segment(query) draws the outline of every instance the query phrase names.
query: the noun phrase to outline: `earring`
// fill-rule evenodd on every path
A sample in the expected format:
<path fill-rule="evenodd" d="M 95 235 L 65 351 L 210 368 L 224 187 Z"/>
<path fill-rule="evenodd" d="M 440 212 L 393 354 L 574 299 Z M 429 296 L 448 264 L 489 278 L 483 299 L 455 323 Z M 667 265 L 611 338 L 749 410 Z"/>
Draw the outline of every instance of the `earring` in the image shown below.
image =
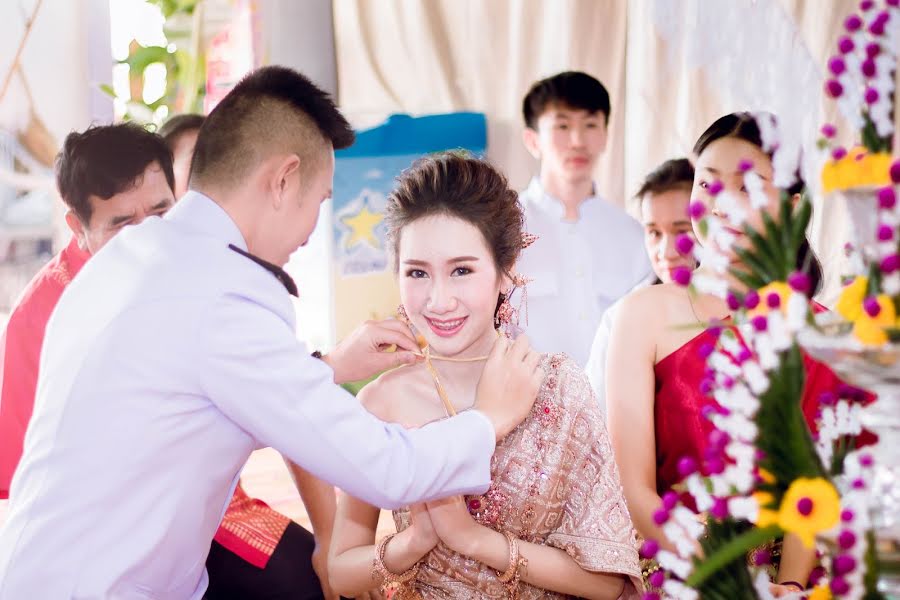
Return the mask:
<path fill-rule="evenodd" d="M 407 325 L 410 325 L 410 321 L 403 304 L 400 304 L 397 309 L 397 318 L 403 322 Z"/>
<path fill-rule="evenodd" d="M 499 295 L 497 307 L 495 311 L 494 322 L 495 329 L 498 329 L 502 326 L 508 327 L 518 320 L 518 311 L 512 307 L 508 295 L 501 292 Z"/>

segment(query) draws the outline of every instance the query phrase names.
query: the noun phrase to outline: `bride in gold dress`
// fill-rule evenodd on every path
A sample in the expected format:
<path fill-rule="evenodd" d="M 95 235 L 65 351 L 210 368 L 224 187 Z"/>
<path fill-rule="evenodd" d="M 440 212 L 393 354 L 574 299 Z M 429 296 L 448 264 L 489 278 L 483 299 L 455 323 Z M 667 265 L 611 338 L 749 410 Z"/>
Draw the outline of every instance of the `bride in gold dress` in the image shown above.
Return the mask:
<path fill-rule="evenodd" d="M 376 541 L 379 508 L 347 496 L 340 501 L 331 546 L 329 576 L 334 590 L 344 596 L 378 598 L 389 592 L 396 598 L 454 599 L 499 598 L 638 598 L 641 590 L 640 571 L 632 522 L 626 507 L 607 432 L 585 373 L 565 355 L 542 356 L 543 384 L 529 418 L 497 445 L 491 464 L 492 485 L 482 496 L 448 497 L 393 512 L 397 533 Z M 449 153 L 423 158 L 401 176 L 386 209 L 388 236 L 394 256 L 405 317 L 426 342 L 423 362 L 386 373 L 362 390 L 358 399 L 380 419 L 413 427 L 471 408 L 485 359 L 495 344 L 512 344 L 497 337 L 500 331 L 515 329 L 515 312 L 507 298 L 525 281 L 512 270 L 526 239 L 520 205 L 505 178 L 486 162 Z"/>

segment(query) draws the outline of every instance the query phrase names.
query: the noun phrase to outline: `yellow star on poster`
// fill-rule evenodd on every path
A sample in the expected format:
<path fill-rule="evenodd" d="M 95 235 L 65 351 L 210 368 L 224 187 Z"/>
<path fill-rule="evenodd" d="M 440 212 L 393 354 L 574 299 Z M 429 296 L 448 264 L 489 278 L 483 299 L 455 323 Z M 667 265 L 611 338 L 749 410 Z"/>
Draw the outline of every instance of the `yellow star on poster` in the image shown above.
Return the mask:
<path fill-rule="evenodd" d="M 374 213 L 370 211 L 367 204 L 364 204 L 358 213 L 354 215 L 341 217 L 342 223 L 350 228 L 350 234 L 345 243 L 345 248 L 351 248 L 357 244 L 365 242 L 375 248 L 380 248 L 380 243 L 375 233 L 375 227 L 383 221 L 383 215 L 379 213 Z"/>

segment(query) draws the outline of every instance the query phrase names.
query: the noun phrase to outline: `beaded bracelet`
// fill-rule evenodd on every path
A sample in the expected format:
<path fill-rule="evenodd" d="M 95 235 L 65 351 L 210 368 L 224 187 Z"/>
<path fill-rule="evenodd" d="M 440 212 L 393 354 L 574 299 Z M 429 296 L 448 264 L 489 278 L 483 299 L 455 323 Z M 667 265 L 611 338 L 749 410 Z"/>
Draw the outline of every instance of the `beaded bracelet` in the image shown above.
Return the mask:
<path fill-rule="evenodd" d="M 376 581 L 380 575 L 384 583 L 390 584 L 391 583 L 404 584 L 409 582 L 416 578 L 419 568 L 418 562 L 402 574 L 395 574 L 388 570 L 384 564 L 384 559 L 387 544 L 397 534 L 390 534 L 382 539 L 376 547 L 372 570 L 372 578 Z"/>

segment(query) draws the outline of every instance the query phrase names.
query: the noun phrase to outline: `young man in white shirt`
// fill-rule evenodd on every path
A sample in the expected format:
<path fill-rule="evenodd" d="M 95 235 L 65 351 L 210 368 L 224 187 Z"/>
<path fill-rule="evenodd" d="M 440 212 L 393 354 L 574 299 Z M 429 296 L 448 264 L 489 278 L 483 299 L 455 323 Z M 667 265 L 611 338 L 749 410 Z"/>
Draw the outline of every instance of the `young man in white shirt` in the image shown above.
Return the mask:
<path fill-rule="evenodd" d="M 533 280 L 528 286 L 527 332 L 535 349 L 544 352 L 565 352 L 583 366 L 587 360 L 594 333 L 605 309 L 642 281 L 653 276 L 643 245 L 642 227 L 621 208 L 598 195 L 592 176 L 597 161 L 606 148 L 610 104 L 609 93 L 598 80 L 582 72 L 564 72 L 535 83 L 523 100 L 524 142 L 530 153 L 540 161 L 540 172 L 519 196 L 525 210 L 527 231 L 539 239 L 523 253 L 517 267 L 518 272 Z"/>
<path fill-rule="evenodd" d="M 683 235 L 693 238 L 693 229 L 688 210 L 695 171 L 687 158 L 666 160 L 646 177 L 636 196 L 640 203 L 641 220 L 645 233 L 645 250 L 652 264 L 655 277 L 649 284 L 668 283 L 673 280 L 672 273 L 679 268 L 696 269 L 696 262 L 692 255 L 683 255 L 678 248 L 678 238 Z M 622 300 L 607 308 L 596 331 L 585 370 L 605 418 L 606 413 L 605 392 L 606 357 L 613 320 Z"/>

